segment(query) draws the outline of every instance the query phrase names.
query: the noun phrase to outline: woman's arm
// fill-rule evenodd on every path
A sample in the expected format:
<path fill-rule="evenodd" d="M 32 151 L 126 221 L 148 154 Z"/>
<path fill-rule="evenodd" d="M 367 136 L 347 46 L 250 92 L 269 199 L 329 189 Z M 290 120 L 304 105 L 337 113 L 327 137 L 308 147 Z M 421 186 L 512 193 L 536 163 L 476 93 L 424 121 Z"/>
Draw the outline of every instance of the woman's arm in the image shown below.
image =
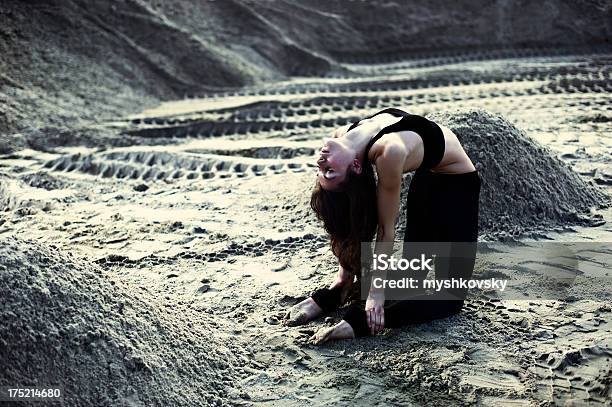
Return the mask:
<path fill-rule="evenodd" d="M 404 147 L 392 144 L 386 146 L 381 154 L 376 161 L 376 165 L 378 178 L 377 191 L 378 221 L 378 231 L 377 235 L 382 235 L 382 237 L 377 236 L 377 240 L 388 241 L 392 241 L 394 237 L 395 225 L 399 212 L 399 203 L 402 181 L 403 167 L 407 154 Z"/>
<path fill-rule="evenodd" d="M 407 153 L 403 147 L 391 144 L 386 146 L 383 152 L 376 160 L 376 165 L 378 176 L 377 195 L 378 217 L 378 227 L 374 253 L 391 255 L 395 236 L 395 225 L 399 212 L 403 167 Z M 366 311 L 368 315 L 368 324 L 373 335 L 384 328 L 384 289 L 374 287 L 374 277 L 366 304 Z M 378 271 L 374 276 L 385 279 L 386 274 Z"/>

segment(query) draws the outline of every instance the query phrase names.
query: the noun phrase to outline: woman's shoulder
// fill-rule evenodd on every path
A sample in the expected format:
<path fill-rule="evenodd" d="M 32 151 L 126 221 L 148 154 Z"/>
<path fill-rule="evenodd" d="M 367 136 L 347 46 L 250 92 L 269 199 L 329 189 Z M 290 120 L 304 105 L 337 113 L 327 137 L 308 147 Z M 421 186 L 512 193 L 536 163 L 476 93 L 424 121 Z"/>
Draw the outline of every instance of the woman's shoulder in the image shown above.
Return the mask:
<path fill-rule="evenodd" d="M 377 166 L 377 173 L 402 172 L 403 165 L 409 152 L 403 143 L 395 142 L 387 142 L 381 146 L 374 159 L 373 163 Z"/>

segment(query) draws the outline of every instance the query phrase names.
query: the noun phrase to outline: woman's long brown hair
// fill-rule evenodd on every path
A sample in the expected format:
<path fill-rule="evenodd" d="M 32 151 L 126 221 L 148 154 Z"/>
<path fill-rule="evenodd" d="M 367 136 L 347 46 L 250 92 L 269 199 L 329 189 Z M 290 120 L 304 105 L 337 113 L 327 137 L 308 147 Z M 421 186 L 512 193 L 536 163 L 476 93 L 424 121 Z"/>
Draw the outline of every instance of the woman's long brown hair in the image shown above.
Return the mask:
<path fill-rule="evenodd" d="M 338 259 L 341 266 L 347 271 L 359 277 L 359 273 L 361 261 L 361 242 L 371 242 L 376 232 L 378 221 L 376 187 L 376 181 L 372 164 L 366 163 L 363 167 L 361 174 L 355 174 L 349 167 L 345 180 L 334 190 L 324 190 L 317 179 L 316 184 L 311 196 L 310 205 L 319 220 L 323 222 L 324 228 L 330 237 L 332 251 Z"/>

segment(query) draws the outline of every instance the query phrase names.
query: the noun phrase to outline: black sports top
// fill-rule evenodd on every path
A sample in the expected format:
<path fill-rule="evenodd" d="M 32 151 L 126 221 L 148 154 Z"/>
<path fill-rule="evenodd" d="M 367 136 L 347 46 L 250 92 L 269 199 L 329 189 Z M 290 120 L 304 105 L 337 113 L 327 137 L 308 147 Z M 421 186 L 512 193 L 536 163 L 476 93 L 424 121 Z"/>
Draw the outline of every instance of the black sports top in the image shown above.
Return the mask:
<path fill-rule="evenodd" d="M 387 108 L 363 119 L 368 119 L 380 114 L 389 113 L 395 116 L 403 116 L 398 122 L 384 128 L 369 141 L 365 150 L 365 161 L 368 161 L 368 153 L 372 145 L 381 137 L 385 134 L 405 130 L 415 131 L 423 139 L 424 150 L 423 159 L 421 164 L 417 169 L 429 169 L 434 167 L 439 164 L 443 157 L 445 149 L 445 143 L 443 133 L 441 129 L 436 123 L 418 115 L 413 115 L 396 108 Z M 359 120 L 350 126 L 349 131 L 356 127 L 359 122 Z"/>

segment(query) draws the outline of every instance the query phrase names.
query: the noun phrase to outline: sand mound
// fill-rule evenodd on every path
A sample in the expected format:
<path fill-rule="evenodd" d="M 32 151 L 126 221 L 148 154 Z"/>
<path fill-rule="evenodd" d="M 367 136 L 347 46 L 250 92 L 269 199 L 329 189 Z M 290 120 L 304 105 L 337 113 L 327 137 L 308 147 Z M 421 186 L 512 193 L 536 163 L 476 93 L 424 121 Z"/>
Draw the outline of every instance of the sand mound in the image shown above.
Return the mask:
<path fill-rule="evenodd" d="M 591 208 L 610 205 L 610 198 L 595 186 L 586 182 L 548 148 L 538 143 L 500 115 L 481 110 L 450 110 L 433 113 L 427 117 L 448 127 L 456 133 L 469 156 L 481 174 L 482 181 L 479 230 L 481 235 L 497 238 L 526 235 L 537 231 L 552 230 L 571 225 L 593 225 L 602 223 L 602 217 L 591 214 Z"/>
<path fill-rule="evenodd" d="M 0 373 L 0 385 L 44 385 L 59 384 L 65 387 L 66 405 L 230 405 L 230 394 L 238 395 L 237 384 L 243 370 L 233 367 L 249 365 L 247 359 L 231 344 L 221 342 L 216 332 L 219 327 L 210 318 L 188 309 L 166 309 L 141 286 L 137 297 L 128 290 L 134 289 L 101 274 L 101 270 L 54 247 L 14 238 L 1 238 L 0 243 L 0 295 L 2 302 L 0 313 L 0 356 L 3 366 Z"/>

